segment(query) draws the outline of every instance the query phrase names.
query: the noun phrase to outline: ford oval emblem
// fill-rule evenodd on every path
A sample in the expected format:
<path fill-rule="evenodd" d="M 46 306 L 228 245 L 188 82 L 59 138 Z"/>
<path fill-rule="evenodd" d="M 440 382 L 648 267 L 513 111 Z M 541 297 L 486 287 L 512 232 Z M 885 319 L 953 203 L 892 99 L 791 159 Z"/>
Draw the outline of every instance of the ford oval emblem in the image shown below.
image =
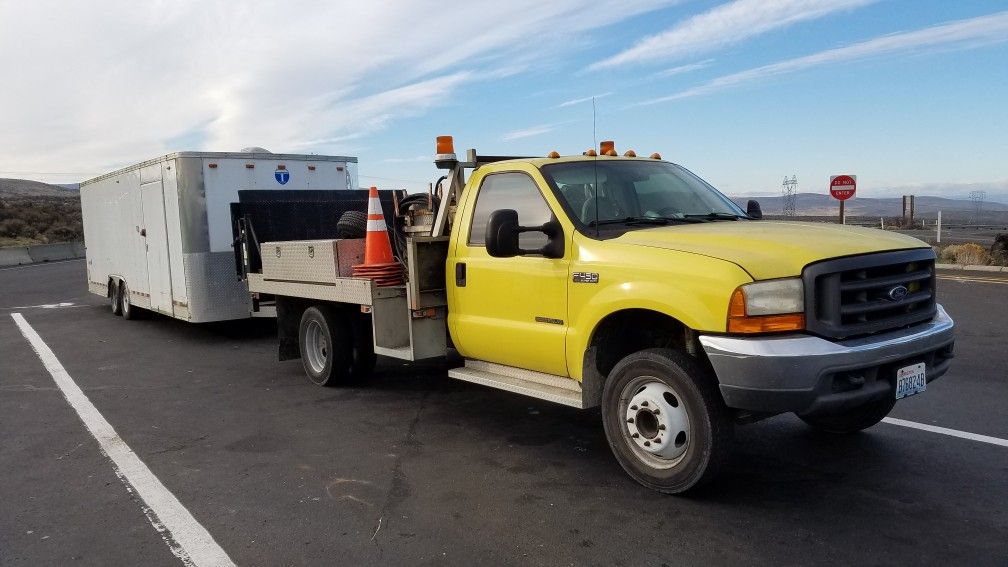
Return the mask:
<path fill-rule="evenodd" d="M 903 300 L 909 293 L 908 287 L 901 285 L 897 285 L 889 290 L 887 295 L 890 300 L 897 302 Z"/>

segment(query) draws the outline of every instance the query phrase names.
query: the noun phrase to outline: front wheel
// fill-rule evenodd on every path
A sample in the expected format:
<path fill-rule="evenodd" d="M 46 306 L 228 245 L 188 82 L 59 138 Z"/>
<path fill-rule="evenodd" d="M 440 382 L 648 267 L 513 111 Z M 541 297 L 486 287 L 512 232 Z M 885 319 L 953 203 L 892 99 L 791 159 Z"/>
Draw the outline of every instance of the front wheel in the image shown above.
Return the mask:
<path fill-rule="evenodd" d="M 604 429 L 611 449 L 619 462 L 629 475 L 642 485 L 669 494 L 682 493 L 708 482 L 715 476 L 730 450 L 733 424 L 716 385 L 716 379 L 692 358 L 682 352 L 666 349 L 648 349 L 629 355 L 616 365 L 607 379 L 603 393 L 602 410 Z"/>
<path fill-rule="evenodd" d="M 889 414 L 895 405 L 895 397 L 887 397 L 843 413 L 806 416 L 798 416 L 814 429 L 827 433 L 838 434 L 848 434 L 855 433 L 873 426 L 877 424 Z"/>

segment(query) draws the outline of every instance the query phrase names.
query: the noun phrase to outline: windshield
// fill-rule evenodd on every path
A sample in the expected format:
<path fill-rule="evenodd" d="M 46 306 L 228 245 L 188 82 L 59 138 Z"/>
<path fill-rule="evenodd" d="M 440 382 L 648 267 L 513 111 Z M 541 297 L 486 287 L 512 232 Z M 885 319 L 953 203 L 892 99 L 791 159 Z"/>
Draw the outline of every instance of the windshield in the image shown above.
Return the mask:
<path fill-rule="evenodd" d="M 665 219 L 669 220 L 707 218 L 713 220 L 747 218 L 744 212 L 733 202 L 697 176 L 677 165 L 662 161 L 616 160 L 598 160 L 561 163 L 545 165 L 540 169 L 547 181 L 553 185 L 575 218 L 585 226 L 618 224 L 622 221 L 638 221 L 638 226 L 648 226 L 642 219 Z"/>

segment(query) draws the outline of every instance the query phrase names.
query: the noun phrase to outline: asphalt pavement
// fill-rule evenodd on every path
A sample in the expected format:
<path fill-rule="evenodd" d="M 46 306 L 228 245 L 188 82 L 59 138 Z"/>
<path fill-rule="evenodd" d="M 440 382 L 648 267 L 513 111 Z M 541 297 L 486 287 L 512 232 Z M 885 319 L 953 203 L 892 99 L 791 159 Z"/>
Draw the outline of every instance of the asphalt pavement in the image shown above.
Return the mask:
<path fill-rule="evenodd" d="M 298 361 L 277 362 L 274 325 L 267 320 L 196 326 L 160 316 L 132 322 L 113 316 L 102 298 L 87 294 L 82 260 L 0 270 L 0 565 L 180 565 L 172 538 L 154 527 L 142 500 L 121 480 L 10 315 L 20 312 L 127 445 L 238 565 L 514 565 L 1008 564 L 1008 447 L 884 422 L 861 434 L 838 438 L 816 434 L 791 415 L 737 428 L 736 449 L 723 476 L 704 491 L 685 497 L 662 496 L 639 486 L 626 476 L 609 452 L 598 415 L 448 379 L 444 363 L 413 366 L 382 359 L 373 379 L 359 386 L 328 389 L 309 384 Z M 940 299 L 958 324 L 957 356 L 949 373 L 919 395 L 898 403 L 891 417 L 1008 440 L 1008 277 L 955 273 L 939 279 Z"/>

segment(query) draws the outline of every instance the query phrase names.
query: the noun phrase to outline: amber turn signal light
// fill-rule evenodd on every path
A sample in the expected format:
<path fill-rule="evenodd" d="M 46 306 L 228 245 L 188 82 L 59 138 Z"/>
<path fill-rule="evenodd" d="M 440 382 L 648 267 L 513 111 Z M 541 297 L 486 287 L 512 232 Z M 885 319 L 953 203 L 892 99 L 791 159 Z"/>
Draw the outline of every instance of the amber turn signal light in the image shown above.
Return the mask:
<path fill-rule="evenodd" d="M 803 330 L 805 326 L 805 319 L 804 314 L 798 313 L 752 316 L 746 315 L 746 301 L 745 294 L 742 288 L 737 288 L 732 294 L 728 308 L 727 332 L 732 333 L 743 334 L 768 333 Z"/>

